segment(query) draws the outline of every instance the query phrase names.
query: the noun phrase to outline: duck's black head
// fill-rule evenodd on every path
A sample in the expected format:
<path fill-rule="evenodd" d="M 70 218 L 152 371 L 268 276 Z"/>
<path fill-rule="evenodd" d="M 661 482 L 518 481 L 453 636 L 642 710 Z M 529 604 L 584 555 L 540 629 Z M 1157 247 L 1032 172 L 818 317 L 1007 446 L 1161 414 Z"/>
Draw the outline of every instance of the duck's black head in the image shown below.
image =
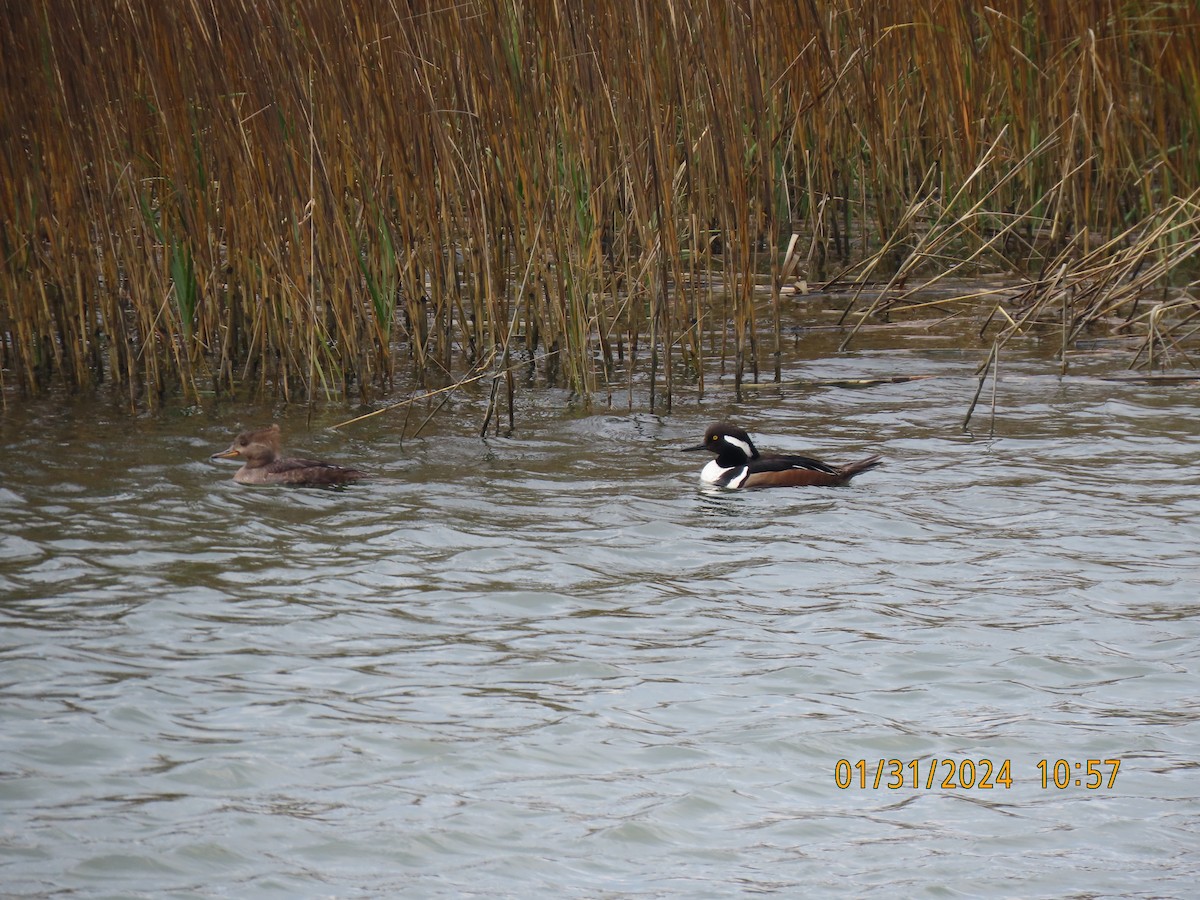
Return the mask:
<path fill-rule="evenodd" d="M 715 423 L 707 428 L 703 443 L 693 447 L 685 448 L 688 452 L 706 450 L 716 454 L 718 461 L 723 467 L 739 465 L 744 465 L 747 461 L 758 458 L 759 454 L 747 432 L 739 427 L 726 423 Z"/>

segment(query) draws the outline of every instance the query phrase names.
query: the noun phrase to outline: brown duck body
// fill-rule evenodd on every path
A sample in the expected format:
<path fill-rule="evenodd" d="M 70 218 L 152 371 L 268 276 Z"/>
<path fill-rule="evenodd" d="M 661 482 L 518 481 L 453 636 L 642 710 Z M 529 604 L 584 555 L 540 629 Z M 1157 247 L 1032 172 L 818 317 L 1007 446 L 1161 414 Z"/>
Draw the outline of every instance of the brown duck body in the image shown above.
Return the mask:
<path fill-rule="evenodd" d="M 303 458 L 285 458 L 281 457 L 280 432 L 278 425 L 239 434 L 228 449 L 212 455 L 212 459 L 238 459 L 244 462 L 234 475 L 236 483 L 251 485 L 277 484 L 319 486 L 337 485 L 355 482 L 367 476 L 361 471 L 323 461 Z"/>
<path fill-rule="evenodd" d="M 718 423 L 708 427 L 703 444 L 687 448 L 688 452 L 707 450 L 717 455 L 701 471 L 701 481 L 719 487 L 742 488 L 796 486 L 835 486 L 848 483 L 854 477 L 879 465 L 882 457 L 872 456 L 846 466 L 836 466 L 806 456 L 775 454 L 760 454 L 746 432 L 741 428 L 725 423 Z"/>

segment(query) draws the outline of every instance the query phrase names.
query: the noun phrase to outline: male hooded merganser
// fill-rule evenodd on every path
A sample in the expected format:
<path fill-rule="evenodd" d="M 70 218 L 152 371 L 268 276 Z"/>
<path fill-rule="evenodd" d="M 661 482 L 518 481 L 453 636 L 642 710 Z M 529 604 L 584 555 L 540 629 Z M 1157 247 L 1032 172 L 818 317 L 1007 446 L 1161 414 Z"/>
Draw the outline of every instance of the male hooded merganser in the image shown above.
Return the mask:
<path fill-rule="evenodd" d="M 233 475 L 236 483 L 252 485 L 275 484 L 304 485 L 336 485 L 356 481 L 367 476 L 361 471 L 321 461 L 302 458 L 281 458 L 280 429 L 276 423 L 268 427 L 239 434 L 228 449 L 212 455 L 211 459 L 241 459 L 245 464 Z"/>
<path fill-rule="evenodd" d="M 705 465 L 701 473 L 701 480 L 705 483 L 721 487 L 738 488 L 781 486 L 829 486 L 845 484 L 857 475 L 879 465 L 882 457 L 873 456 L 846 466 L 835 466 L 805 456 L 772 454 L 760 455 L 745 430 L 722 422 L 708 427 L 703 444 L 684 449 L 688 451 L 707 450 L 716 454 L 716 458 Z"/>

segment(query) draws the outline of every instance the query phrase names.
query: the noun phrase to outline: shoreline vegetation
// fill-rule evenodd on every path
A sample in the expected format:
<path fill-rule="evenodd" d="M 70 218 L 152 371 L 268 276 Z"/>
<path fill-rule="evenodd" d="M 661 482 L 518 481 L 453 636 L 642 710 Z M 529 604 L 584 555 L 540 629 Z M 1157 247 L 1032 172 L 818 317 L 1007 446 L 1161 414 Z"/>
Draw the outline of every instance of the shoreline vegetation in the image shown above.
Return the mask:
<path fill-rule="evenodd" d="M 1142 337 L 1128 364 L 1150 370 L 1181 361 L 1200 326 L 1194 279 L 1200 227 L 1200 14 L 1194 0 L 1135 5 L 1097 0 L 968 4 L 929 0 L 671 0 L 629 3 L 493 0 L 430 4 L 258 0 L 174 4 L 147 0 L 34 0 L 10 7 L 0 37 L 0 389 L 6 403 L 61 385 L 73 393 L 107 385 L 136 409 L 248 391 L 298 403 L 336 397 L 372 404 L 403 383 L 429 388 L 488 381 L 497 418 L 524 386 L 561 386 L 584 398 L 636 381 L 653 408 L 668 408 L 681 385 L 703 392 L 705 375 L 718 367 L 736 383 L 780 378 L 779 351 L 797 294 L 836 283 L 847 348 L 865 324 L 930 306 L 921 292 L 977 274 L 1011 276 L 1012 290 L 937 297 L 939 313 L 979 317 L 979 345 L 990 366 L 1006 339 L 1037 329 L 1061 332 L 1063 370 L 1070 345 L 1085 333 Z"/>

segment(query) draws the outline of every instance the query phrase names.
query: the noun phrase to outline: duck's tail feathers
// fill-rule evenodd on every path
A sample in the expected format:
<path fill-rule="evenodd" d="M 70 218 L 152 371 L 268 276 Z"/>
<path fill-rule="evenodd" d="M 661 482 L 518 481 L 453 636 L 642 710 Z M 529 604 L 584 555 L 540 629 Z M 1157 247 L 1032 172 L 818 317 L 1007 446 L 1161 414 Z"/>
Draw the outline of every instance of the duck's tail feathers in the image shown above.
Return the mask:
<path fill-rule="evenodd" d="M 845 466 L 841 470 L 843 476 L 847 481 L 860 474 L 881 465 L 883 461 L 882 456 L 875 455 Z"/>

